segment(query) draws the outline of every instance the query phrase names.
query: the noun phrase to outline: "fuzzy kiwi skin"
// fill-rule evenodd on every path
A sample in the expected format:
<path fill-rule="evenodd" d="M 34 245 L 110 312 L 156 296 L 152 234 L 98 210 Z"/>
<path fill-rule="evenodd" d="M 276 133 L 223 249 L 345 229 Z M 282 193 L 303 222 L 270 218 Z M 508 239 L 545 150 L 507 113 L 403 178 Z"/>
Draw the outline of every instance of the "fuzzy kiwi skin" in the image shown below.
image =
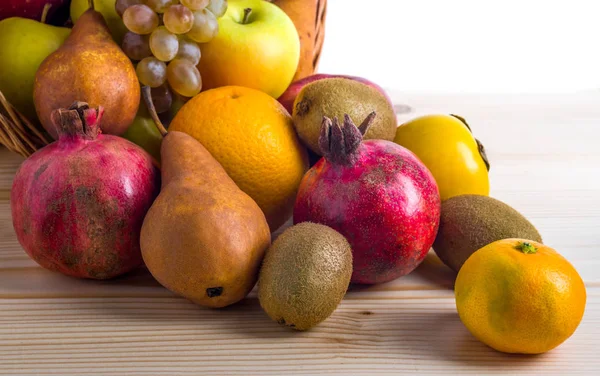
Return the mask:
<path fill-rule="evenodd" d="M 309 83 L 299 93 L 294 103 L 293 112 L 293 119 L 297 133 L 305 145 L 318 155 L 322 155 L 318 142 L 320 135 L 323 120 L 323 116 L 343 120 L 346 113 L 358 124 L 372 112 L 376 111 L 376 116 L 363 139 L 377 139 L 393 141 L 398 125 L 394 109 L 385 95 L 375 88 L 364 83 L 344 78 L 327 78 Z"/>
<path fill-rule="evenodd" d="M 542 243 L 542 239 L 537 229 L 520 213 L 508 205 L 491 197 L 479 195 L 460 195 L 449 198 L 442 203 L 439 231 L 433 246 L 434 251 L 442 261 L 457 273 L 470 255 L 481 248 L 495 241 L 510 238 L 519 238 L 531 240 Z"/>
<path fill-rule="evenodd" d="M 352 255 L 351 248 L 344 236 L 327 226 L 308 222 L 304 222 L 289 228 L 277 238 L 267 252 L 260 272 L 258 286 L 258 297 L 262 308 L 274 321 L 297 330 L 307 330 L 328 318 L 335 310 L 345 295 L 352 273 Z"/>

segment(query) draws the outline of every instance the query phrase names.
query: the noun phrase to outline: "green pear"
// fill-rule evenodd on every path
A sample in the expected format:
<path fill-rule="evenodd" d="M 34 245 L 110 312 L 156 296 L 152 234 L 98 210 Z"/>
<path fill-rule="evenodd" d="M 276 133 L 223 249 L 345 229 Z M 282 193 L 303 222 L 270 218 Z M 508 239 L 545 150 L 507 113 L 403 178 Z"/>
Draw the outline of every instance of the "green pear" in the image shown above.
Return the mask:
<path fill-rule="evenodd" d="M 94 0 L 94 9 L 102 14 L 109 28 L 113 38 L 117 44 L 121 45 L 124 36 L 127 31 L 120 16 L 116 13 L 115 6 L 116 0 Z M 89 9 L 89 0 L 72 0 L 70 8 L 70 13 L 73 23 L 75 23 L 83 13 Z"/>
<path fill-rule="evenodd" d="M 33 100 L 33 90 L 35 74 L 43 60 L 58 49 L 70 34 L 70 29 L 62 27 L 56 27 L 32 20 L 18 17 L 13 17 L 0 21 L 0 89 L 10 103 L 16 107 L 22 114 L 32 121 L 36 121 L 37 117 Z"/>

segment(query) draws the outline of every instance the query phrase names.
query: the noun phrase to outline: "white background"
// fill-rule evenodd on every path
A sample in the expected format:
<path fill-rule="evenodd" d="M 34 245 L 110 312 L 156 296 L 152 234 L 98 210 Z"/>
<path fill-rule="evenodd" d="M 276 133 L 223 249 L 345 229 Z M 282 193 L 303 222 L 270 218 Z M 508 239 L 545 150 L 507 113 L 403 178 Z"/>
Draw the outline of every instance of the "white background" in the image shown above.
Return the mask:
<path fill-rule="evenodd" d="M 512 93 L 535 92 L 563 92 L 600 89 L 600 0 L 533 1 L 529 0 L 476 1 L 456 0 L 328 0 L 328 18 L 325 44 L 319 71 L 325 73 L 341 73 L 358 75 L 371 79 L 389 89 L 424 92 L 497 92 Z"/>

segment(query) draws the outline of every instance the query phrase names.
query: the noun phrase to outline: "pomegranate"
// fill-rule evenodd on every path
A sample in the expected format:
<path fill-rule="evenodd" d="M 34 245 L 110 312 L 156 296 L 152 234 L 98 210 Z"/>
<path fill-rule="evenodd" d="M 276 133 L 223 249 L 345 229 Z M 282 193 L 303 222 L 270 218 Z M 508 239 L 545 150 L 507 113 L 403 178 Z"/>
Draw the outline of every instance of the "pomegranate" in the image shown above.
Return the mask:
<path fill-rule="evenodd" d="M 91 109 L 86 103 L 78 102 L 68 109 L 60 109 L 52 112 L 52 120 L 59 134 L 59 140 L 35 153 L 21 165 L 15 177 L 11 193 L 11 208 L 14 228 L 20 243 L 31 258 L 45 268 L 68 275 L 82 278 L 105 279 L 123 274 L 142 264 L 139 238 L 143 220 L 159 190 L 159 173 L 150 156 L 136 145 L 119 137 L 101 134 L 98 125 L 104 109 Z"/>
<path fill-rule="evenodd" d="M 413 270 L 423 261 L 435 238 L 440 220 L 440 198 L 437 185 L 432 175 L 422 162 L 410 151 L 392 142 L 381 140 L 368 140 L 363 142 L 362 138 L 375 116 L 372 112 L 358 128 L 347 115 L 341 127 L 337 119 L 324 118 L 319 143 L 324 157 L 304 176 L 300 186 L 294 211 L 294 223 L 308 221 L 327 225 L 344 235 L 352 246 L 353 256 L 352 283 L 369 284 L 386 282 L 407 274 Z"/>

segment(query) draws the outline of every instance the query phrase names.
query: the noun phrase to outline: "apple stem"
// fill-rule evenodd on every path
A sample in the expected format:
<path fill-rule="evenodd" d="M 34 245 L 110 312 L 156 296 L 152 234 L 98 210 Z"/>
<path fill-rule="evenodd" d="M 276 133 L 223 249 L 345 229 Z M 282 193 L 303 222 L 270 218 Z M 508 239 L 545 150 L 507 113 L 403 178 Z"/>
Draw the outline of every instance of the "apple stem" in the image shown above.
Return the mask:
<path fill-rule="evenodd" d="M 44 7 L 40 22 L 44 24 L 46 23 L 47 18 L 49 11 L 52 6 L 52 4 L 50 3 L 46 3 Z"/>
<path fill-rule="evenodd" d="M 244 11 L 244 16 L 242 20 L 242 24 L 247 24 L 249 19 L 250 14 L 252 13 L 252 9 L 250 8 L 245 8 Z"/>
<path fill-rule="evenodd" d="M 169 133 L 166 129 L 159 118 L 154 105 L 152 101 L 151 88 L 148 86 L 144 86 L 142 89 L 142 94 L 148 110 L 156 126 L 163 137 L 164 137 Z"/>

